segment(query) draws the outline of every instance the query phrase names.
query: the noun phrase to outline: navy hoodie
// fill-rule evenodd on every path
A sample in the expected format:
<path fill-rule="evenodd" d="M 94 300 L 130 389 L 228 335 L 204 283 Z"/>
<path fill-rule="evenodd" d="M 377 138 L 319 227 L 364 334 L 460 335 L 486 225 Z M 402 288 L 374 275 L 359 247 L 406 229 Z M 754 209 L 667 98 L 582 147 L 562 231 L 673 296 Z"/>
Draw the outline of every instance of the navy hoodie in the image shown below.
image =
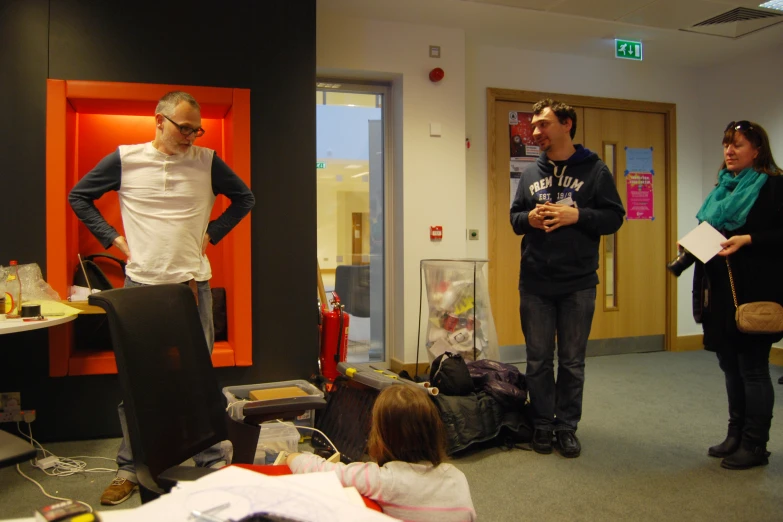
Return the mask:
<path fill-rule="evenodd" d="M 594 153 L 577 144 L 575 153 L 565 161 L 551 162 L 543 152 L 536 163 L 522 172 L 519 185 L 510 210 L 510 220 L 516 234 L 522 235 L 519 288 L 530 293 L 540 295 L 553 295 L 566 294 L 596 286 L 598 282 L 598 271 L 600 235 L 614 234 L 622 224 L 625 211 L 615 185 L 614 179 L 605 163 Z M 531 226 L 528 220 L 529 211 L 552 198 L 555 203 L 570 199 L 579 211 L 578 221 L 571 225 L 561 227 L 549 233 Z"/>

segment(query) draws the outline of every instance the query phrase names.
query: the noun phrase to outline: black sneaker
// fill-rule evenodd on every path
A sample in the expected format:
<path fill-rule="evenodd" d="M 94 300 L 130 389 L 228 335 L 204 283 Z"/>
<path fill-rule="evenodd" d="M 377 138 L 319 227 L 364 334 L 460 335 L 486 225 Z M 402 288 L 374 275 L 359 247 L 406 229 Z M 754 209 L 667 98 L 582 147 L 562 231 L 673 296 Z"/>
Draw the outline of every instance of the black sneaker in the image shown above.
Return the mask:
<path fill-rule="evenodd" d="M 534 451 L 540 454 L 551 454 L 553 446 L 552 441 L 552 431 L 540 429 L 535 429 L 531 445 Z"/>
<path fill-rule="evenodd" d="M 575 432 L 570 430 L 560 430 L 555 432 L 560 454 L 564 457 L 569 458 L 575 458 L 580 456 L 581 452 L 581 446 L 579 441 L 575 434 Z"/>

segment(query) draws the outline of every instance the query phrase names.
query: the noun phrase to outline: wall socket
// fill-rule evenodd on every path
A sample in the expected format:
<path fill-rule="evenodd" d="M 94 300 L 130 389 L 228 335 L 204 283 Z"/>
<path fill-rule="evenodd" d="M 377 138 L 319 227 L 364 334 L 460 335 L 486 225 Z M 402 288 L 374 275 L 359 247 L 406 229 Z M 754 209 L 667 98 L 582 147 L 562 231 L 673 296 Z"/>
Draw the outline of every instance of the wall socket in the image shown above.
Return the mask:
<path fill-rule="evenodd" d="M 467 234 L 469 240 L 478 240 L 479 238 L 479 233 L 478 229 L 469 229 Z"/>
<path fill-rule="evenodd" d="M 21 392 L 4 392 L 0 394 L 0 422 L 17 422 L 22 420 L 21 399 Z"/>

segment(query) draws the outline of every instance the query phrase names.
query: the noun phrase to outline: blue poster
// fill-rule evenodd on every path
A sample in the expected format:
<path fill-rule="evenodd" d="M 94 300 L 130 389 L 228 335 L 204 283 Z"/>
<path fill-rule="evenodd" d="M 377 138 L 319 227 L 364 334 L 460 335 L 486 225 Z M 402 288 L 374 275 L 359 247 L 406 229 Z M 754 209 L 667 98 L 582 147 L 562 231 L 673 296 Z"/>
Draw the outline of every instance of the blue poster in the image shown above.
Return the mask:
<path fill-rule="evenodd" d="M 647 173 L 653 173 L 653 148 L 630 148 L 626 147 L 626 172 Z"/>

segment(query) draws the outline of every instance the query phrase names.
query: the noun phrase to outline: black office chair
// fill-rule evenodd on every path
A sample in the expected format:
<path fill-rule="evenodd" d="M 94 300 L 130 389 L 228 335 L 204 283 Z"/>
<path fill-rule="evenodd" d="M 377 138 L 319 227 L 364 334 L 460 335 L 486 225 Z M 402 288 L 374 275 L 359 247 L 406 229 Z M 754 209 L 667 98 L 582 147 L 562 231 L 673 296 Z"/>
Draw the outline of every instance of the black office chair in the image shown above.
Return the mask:
<path fill-rule="evenodd" d="M 103 308 L 107 314 L 121 384 L 131 446 L 143 503 L 169 491 L 179 480 L 194 480 L 214 470 L 178 465 L 222 440 L 230 440 L 234 446 L 233 462 L 253 464 L 260 427 L 248 422 L 258 422 L 275 418 L 290 418 L 308 409 L 322 408 L 325 404 L 322 398 L 313 398 L 317 405 L 313 401 L 281 406 L 280 401 L 274 401 L 267 407 L 256 404 L 245 423 L 235 421 L 230 418 L 212 366 L 193 294 L 187 285 L 170 284 L 107 290 L 89 296 L 89 303 Z"/>
<path fill-rule="evenodd" d="M 335 291 L 340 298 L 345 312 L 353 316 L 366 318 L 370 316 L 370 265 L 340 265 L 336 267 L 335 276 Z"/>

